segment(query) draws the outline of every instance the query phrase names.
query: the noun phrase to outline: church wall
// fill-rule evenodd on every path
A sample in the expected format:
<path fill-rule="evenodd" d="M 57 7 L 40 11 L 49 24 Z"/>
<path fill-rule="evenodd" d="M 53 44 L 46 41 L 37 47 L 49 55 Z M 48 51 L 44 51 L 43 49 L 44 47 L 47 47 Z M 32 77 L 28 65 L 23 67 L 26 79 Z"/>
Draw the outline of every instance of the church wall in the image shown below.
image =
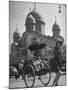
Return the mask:
<path fill-rule="evenodd" d="M 41 33 L 44 34 L 45 34 L 45 24 L 42 23 L 41 26 Z"/>
<path fill-rule="evenodd" d="M 36 32 L 43 34 L 45 33 L 45 24 L 39 21 L 37 21 L 36 28 Z"/>
<path fill-rule="evenodd" d="M 39 22 L 36 24 L 36 32 L 40 33 L 41 31 L 41 26 Z"/>

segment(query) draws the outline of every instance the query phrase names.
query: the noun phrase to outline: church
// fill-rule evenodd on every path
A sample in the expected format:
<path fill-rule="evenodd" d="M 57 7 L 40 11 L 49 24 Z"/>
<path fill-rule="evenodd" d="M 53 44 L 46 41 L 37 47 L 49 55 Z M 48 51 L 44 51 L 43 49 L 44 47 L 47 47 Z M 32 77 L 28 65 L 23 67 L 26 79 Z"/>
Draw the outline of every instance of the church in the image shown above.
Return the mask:
<path fill-rule="evenodd" d="M 47 23 L 45 23 L 43 18 L 41 16 L 36 10 L 36 7 L 34 7 L 34 9 L 28 13 L 27 18 L 26 16 L 25 24 L 26 30 L 23 34 L 22 38 L 22 42 L 24 45 L 23 44 L 24 48 L 28 48 L 29 46 L 34 40 L 34 39 L 38 40 L 36 41 L 39 42 L 47 44 L 47 48 L 43 49 L 41 52 L 42 56 L 48 55 L 48 53 L 47 49 L 50 48 L 48 49 L 53 49 L 56 45 L 56 39 L 59 38 L 60 38 L 64 41 L 63 37 L 60 36 L 60 28 L 58 24 L 57 23 L 56 18 L 55 16 L 55 21 L 52 27 L 53 36 L 52 37 L 48 36 L 45 35 L 45 24 Z"/>
<path fill-rule="evenodd" d="M 33 10 L 28 13 L 26 17 L 25 23 L 25 27 L 26 27 L 25 31 L 22 35 L 22 38 L 20 38 L 20 42 L 23 48 L 23 51 L 22 51 L 24 54 L 24 49 L 27 50 L 27 55 L 26 53 L 27 59 L 29 58 L 30 60 L 31 52 L 28 50 L 27 49 L 30 45 L 36 41 L 39 43 L 43 43 L 46 44 L 46 47 L 45 47 L 41 50 L 38 51 L 38 53 L 41 57 L 45 58 L 46 57 L 54 55 L 53 54 L 54 49 L 56 45 L 56 41 L 59 39 L 63 40 L 61 41 L 64 42 L 64 38 L 61 36 L 60 35 L 60 31 L 61 31 L 60 27 L 57 23 L 56 16 L 55 17 L 55 21 L 52 27 L 52 31 L 53 35 L 51 36 L 46 36 L 45 31 L 45 27 L 46 23 L 45 23 L 43 18 L 37 11 L 35 6 L 33 9 Z M 16 36 L 15 35 L 16 41 L 15 43 L 18 43 L 19 39 L 18 41 L 16 37 L 18 36 Z M 17 35 L 20 33 L 16 31 L 15 30 L 14 34 L 17 33 Z M 19 52 L 17 56 L 20 55 Z M 13 51 L 16 52 L 18 51 Z"/>

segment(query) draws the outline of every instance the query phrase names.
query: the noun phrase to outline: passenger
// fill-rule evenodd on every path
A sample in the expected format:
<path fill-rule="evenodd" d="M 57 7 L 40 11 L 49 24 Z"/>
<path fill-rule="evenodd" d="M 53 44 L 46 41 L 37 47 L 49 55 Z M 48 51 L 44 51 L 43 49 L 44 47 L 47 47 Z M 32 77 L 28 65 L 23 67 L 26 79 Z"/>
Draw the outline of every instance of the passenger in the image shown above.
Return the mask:
<path fill-rule="evenodd" d="M 36 56 L 37 51 L 38 50 L 34 49 L 33 45 L 37 45 L 38 44 L 35 38 L 33 38 L 32 41 L 31 45 L 28 47 L 27 52 L 27 59 L 29 60 L 30 58 L 30 60 L 34 57 L 32 56 Z"/>

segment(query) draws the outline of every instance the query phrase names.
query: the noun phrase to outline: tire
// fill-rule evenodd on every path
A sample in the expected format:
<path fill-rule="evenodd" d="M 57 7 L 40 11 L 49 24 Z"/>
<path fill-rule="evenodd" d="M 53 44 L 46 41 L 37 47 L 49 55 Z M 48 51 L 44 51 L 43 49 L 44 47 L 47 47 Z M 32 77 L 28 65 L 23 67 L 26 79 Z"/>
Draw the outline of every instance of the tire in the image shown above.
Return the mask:
<path fill-rule="evenodd" d="M 24 71 L 25 69 L 24 74 L 24 81 L 26 85 L 26 87 L 30 88 L 34 86 L 35 80 L 35 72 L 34 67 L 30 64 L 28 64 L 26 65 Z M 32 79 L 33 77 L 33 81 L 31 80 L 32 82 L 31 86 L 30 84 L 29 86 L 30 80 L 31 78 Z M 30 78 L 29 81 L 28 80 L 27 82 L 28 78 Z M 27 76 L 27 80 L 26 78 Z"/>
<path fill-rule="evenodd" d="M 50 69 L 46 70 L 46 68 L 44 74 L 40 75 L 39 78 L 42 83 L 42 84 L 47 86 L 49 83 L 51 79 L 51 70 Z"/>

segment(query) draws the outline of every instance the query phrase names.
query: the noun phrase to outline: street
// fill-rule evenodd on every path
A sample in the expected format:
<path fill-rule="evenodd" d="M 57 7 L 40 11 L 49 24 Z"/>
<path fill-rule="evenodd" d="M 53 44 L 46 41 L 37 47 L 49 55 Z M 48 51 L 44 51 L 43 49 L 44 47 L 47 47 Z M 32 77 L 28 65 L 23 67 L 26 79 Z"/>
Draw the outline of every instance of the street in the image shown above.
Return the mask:
<path fill-rule="evenodd" d="M 12 88 L 10 89 L 15 88 L 25 88 L 26 86 L 24 82 L 24 79 L 23 81 L 21 75 L 18 80 L 14 80 L 16 79 L 14 78 L 9 79 L 9 88 Z M 59 78 L 58 84 L 59 86 L 63 86 L 66 85 L 66 75 L 61 75 L 60 80 Z M 41 82 L 41 81 L 37 79 L 37 78 L 36 76 L 34 87 L 40 87 L 44 86 Z M 48 86 L 52 86 L 52 84 L 54 80 L 56 74 L 54 73 L 51 74 L 51 79 L 48 85 L 47 84 L 47 88 Z"/>

